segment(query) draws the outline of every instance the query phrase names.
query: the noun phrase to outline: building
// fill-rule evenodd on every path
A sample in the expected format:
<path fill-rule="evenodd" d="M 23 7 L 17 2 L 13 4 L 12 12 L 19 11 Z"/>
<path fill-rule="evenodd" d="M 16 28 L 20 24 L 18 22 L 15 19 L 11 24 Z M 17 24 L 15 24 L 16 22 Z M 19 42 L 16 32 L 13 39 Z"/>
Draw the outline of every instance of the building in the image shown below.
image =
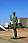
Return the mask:
<path fill-rule="evenodd" d="M 28 18 L 18 18 L 18 22 L 22 23 L 24 26 L 28 27 Z"/>

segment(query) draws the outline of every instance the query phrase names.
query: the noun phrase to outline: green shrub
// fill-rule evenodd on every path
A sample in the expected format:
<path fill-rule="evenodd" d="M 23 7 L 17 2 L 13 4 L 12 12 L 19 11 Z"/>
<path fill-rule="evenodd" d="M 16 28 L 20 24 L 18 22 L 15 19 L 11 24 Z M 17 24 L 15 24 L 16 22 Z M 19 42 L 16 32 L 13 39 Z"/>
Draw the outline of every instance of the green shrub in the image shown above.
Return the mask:
<path fill-rule="evenodd" d="M 27 28 L 24 26 L 16 26 L 16 28 Z"/>

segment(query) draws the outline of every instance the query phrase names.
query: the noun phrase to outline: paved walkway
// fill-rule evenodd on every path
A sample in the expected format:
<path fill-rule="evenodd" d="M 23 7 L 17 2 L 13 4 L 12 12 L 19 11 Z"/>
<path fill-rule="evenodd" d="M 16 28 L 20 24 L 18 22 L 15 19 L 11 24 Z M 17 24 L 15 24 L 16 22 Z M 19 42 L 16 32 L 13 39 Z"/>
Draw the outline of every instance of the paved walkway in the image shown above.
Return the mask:
<path fill-rule="evenodd" d="M 0 38 L 0 43 L 28 43 L 28 39 L 27 38 L 25 39 L 8 39 L 10 40 L 6 39 Z"/>
<path fill-rule="evenodd" d="M 4 32 L 6 31 L 3 32 L 2 30 L 0 33 L 0 43 L 28 43 L 28 34 L 28 30 L 26 31 L 19 31 L 20 33 L 25 35 L 26 36 L 27 36 L 24 40 L 24 38 L 18 39 L 10 39 L 10 37 L 11 33 L 8 31 Z M 22 32 L 23 32 L 24 33 L 22 33 Z"/>

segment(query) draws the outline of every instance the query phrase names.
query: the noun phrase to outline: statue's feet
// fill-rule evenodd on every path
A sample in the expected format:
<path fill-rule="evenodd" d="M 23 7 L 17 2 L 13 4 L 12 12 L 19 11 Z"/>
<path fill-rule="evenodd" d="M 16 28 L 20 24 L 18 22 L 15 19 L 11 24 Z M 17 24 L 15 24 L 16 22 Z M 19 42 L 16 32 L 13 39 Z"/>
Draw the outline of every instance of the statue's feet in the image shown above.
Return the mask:
<path fill-rule="evenodd" d="M 11 39 L 16 39 L 18 37 L 11 37 Z"/>

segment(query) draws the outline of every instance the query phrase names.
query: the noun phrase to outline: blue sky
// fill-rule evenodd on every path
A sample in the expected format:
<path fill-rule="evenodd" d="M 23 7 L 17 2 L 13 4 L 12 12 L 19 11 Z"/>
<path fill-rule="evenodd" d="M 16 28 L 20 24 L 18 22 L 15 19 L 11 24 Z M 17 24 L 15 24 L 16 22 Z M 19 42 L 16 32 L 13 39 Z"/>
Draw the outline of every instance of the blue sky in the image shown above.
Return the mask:
<path fill-rule="evenodd" d="M 0 0 L 0 23 L 8 22 L 9 15 L 13 13 L 14 10 L 16 12 L 16 16 L 19 18 L 20 17 L 28 18 L 28 0 Z"/>

